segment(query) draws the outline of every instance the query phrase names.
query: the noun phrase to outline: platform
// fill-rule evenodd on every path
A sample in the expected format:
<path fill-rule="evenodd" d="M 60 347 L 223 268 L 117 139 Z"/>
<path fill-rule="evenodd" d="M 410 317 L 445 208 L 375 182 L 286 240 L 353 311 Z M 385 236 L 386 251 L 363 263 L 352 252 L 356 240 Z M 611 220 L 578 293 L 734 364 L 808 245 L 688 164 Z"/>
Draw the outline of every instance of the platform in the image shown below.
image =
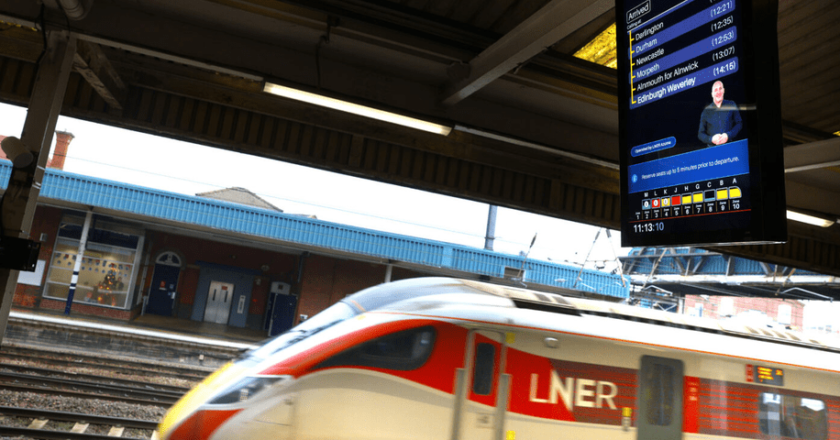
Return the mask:
<path fill-rule="evenodd" d="M 140 316 L 130 321 L 124 321 L 101 318 L 85 315 L 68 315 L 38 311 L 30 311 L 12 310 L 9 318 L 45 322 L 126 333 L 137 336 L 141 335 L 150 337 L 182 341 L 215 346 L 224 346 L 236 349 L 248 349 L 267 339 L 267 332 L 250 329 L 237 328 L 219 324 L 200 322 L 153 315 L 146 315 Z"/>

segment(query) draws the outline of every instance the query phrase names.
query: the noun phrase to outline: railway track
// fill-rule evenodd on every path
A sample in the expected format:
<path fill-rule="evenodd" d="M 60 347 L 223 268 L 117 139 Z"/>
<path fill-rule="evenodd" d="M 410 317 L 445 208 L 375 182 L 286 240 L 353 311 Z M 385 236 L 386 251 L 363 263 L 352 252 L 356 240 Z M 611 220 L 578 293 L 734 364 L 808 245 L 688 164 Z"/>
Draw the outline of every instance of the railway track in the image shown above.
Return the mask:
<path fill-rule="evenodd" d="M 134 389 L 155 392 L 171 393 L 174 395 L 182 395 L 189 391 L 189 387 L 160 384 L 147 381 L 139 381 L 98 375 L 70 372 L 34 367 L 26 365 L 12 364 L 0 362 L 0 372 L 4 370 L 9 370 L 15 372 L 19 372 L 37 374 L 46 377 L 63 377 L 74 380 L 81 380 L 105 384 L 108 383 Z"/>
<path fill-rule="evenodd" d="M 121 359 L 117 359 L 74 353 L 70 353 L 48 350 L 3 346 L 0 352 L 0 358 L 5 358 L 11 360 L 24 360 L 66 367 L 85 367 L 109 369 L 125 374 L 158 377 L 162 375 L 177 378 L 195 381 L 200 381 L 214 370 L 213 368 L 185 367 Z"/>
<path fill-rule="evenodd" d="M 15 391 L 31 392 L 69 397 L 93 398 L 97 399 L 168 407 L 175 403 L 184 393 L 170 391 L 142 389 L 138 387 L 68 379 L 64 378 L 55 378 L 29 374 L 0 372 L 0 388 Z"/>
<path fill-rule="evenodd" d="M 0 424 L 6 418 L 31 419 L 27 428 L 0 426 L 0 436 L 22 436 L 26 438 L 45 439 L 111 439 L 122 436 L 127 430 L 141 430 L 145 433 L 152 431 L 151 438 L 156 438 L 154 432 L 158 422 L 125 418 L 111 417 L 77 413 L 6 407 L 0 406 Z M 88 432 L 92 424 L 107 429 L 107 435 Z M 54 425 L 72 423 L 72 427 L 68 430 L 57 430 Z M 127 438 L 147 439 L 146 435 L 142 437 L 122 437 Z"/>

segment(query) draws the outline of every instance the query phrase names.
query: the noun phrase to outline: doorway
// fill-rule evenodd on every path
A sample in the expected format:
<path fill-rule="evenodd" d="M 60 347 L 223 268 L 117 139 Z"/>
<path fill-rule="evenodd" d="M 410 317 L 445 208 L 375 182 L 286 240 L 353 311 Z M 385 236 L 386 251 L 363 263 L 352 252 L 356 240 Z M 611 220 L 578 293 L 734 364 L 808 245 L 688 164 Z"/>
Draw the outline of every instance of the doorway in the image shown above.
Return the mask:
<path fill-rule="evenodd" d="M 491 330 L 486 331 L 472 330 L 468 335 L 464 368 L 456 370 L 456 395 L 454 423 L 452 429 L 452 438 L 464 440 L 499 440 L 504 438 L 505 418 L 510 392 L 510 374 L 504 373 L 507 353 L 507 334 Z"/>
<path fill-rule="evenodd" d="M 173 252 L 165 252 L 156 259 L 145 312 L 147 313 L 165 316 L 173 316 L 174 306 L 179 276 L 181 269 L 181 259 Z"/>
<path fill-rule="evenodd" d="M 227 324 L 233 297 L 234 284 L 217 281 L 211 281 L 207 299 L 207 303 L 205 308 L 204 321 L 207 322 L 222 324 Z"/>

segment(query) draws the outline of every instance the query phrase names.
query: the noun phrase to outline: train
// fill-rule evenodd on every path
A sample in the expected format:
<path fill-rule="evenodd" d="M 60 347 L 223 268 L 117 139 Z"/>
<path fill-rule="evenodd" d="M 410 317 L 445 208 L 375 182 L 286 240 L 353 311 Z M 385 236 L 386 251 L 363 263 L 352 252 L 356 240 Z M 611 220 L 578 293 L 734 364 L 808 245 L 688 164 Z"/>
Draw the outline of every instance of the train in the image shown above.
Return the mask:
<path fill-rule="evenodd" d="M 840 345 L 783 329 L 757 327 L 527 289 L 454 278 L 417 278 L 381 284 L 348 296 L 308 320 L 223 366 L 186 394 L 160 421 L 157 437 L 168 440 L 201 439 L 252 439 L 341 440 L 345 439 L 418 440 L 631 439 L 660 440 L 693 439 L 783 439 L 840 440 Z"/>

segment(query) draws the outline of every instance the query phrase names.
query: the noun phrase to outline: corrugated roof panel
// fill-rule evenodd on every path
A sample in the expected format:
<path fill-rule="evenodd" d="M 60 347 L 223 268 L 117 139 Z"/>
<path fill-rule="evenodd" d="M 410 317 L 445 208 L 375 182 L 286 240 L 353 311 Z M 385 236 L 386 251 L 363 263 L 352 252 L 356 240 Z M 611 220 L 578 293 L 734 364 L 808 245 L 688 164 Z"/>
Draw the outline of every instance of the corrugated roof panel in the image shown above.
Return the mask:
<path fill-rule="evenodd" d="M 734 270 L 731 272 L 744 275 L 748 274 L 753 275 L 760 275 L 764 274 L 764 270 L 761 265 L 758 261 L 741 258 L 733 258 Z"/>
<path fill-rule="evenodd" d="M 618 276 L 601 272 L 585 269 L 581 273 L 581 279 L 575 288 L 575 281 L 581 269 L 565 266 L 555 265 L 538 261 L 527 261 L 525 266 L 524 282 L 590 291 L 599 294 L 617 297 L 626 298 L 629 292 L 629 283 L 625 282 L 622 286 L 621 280 Z M 523 266 L 524 257 L 510 256 L 501 256 L 492 252 L 482 250 L 453 246 L 454 255 L 452 267 L 464 271 L 498 277 L 504 276 L 504 267 L 519 268 Z"/>

